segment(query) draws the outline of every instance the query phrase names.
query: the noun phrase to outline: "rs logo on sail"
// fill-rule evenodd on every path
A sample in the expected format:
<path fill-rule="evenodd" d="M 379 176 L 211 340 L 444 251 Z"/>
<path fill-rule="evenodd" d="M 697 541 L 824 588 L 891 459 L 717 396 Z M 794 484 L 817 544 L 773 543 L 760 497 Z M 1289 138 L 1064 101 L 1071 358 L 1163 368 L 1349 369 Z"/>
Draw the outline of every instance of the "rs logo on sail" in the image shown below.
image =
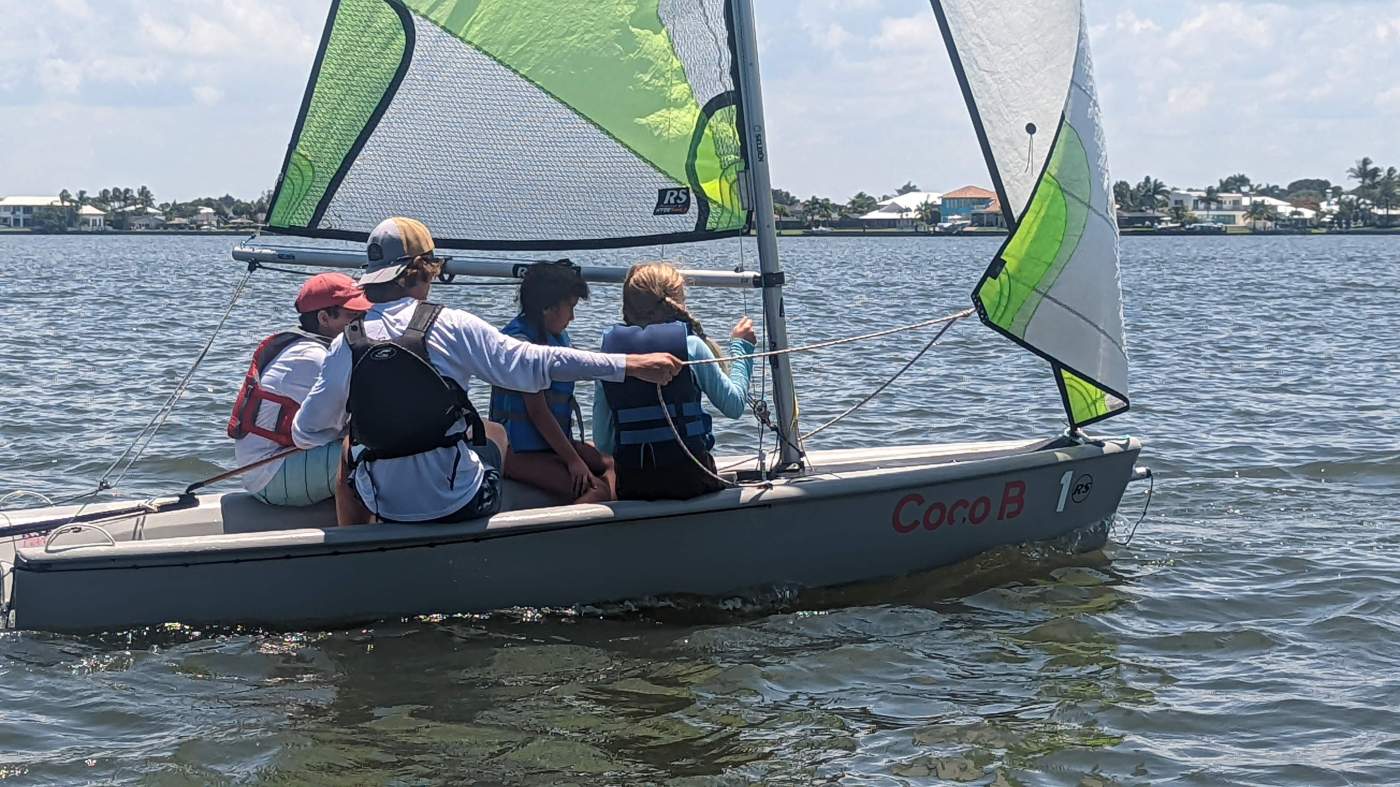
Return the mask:
<path fill-rule="evenodd" d="M 995 515 L 995 522 L 1014 520 L 1021 515 L 1025 507 L 1026 484 L 1022 481 L 1011 481 L 1006 484 L 997 504 L 988 496 L 950 501 L 935 501 L 928 503 L 923 496 L 916 493 L 902 498 L 895 506 L 892 517 L 892 525 L 896 532 L 903 534 L 911 533 L 921 528 L 931 531 L 947 526 L 971 524 L 975 526 L 984 524 Z"/>

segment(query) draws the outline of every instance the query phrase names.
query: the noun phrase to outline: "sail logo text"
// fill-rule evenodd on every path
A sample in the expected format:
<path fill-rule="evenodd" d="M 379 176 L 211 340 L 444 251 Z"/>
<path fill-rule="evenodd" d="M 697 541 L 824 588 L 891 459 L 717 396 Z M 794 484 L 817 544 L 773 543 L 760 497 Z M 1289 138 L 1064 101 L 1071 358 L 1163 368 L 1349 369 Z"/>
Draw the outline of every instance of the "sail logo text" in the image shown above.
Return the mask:
<path fill-rule="evenodd" d="M 1013 520 L 1024 512 L 1026 485 L 1024 481 L 1011 481 L 1006 484 L 997 502 L 987 495 L 971 499 L 928 502 L 923 496 L 916 493 L 908 495 L 897 502 L 892 515 L 892 524 L 895 531 L 902 534 L 912 533 L 921 528 L 932 532 L 946 526 L 970 524 L 975 526 L 984 524 L 990 520 L 999 522 Z"/>
<path fill-rule="evenodd" d="M 654 214 L 658 216 L 665 215 L 683 215 L 689 213 L 691 205 L 691 193 L 688 187 L 668 188 L 659 189 L 658 198 Z"/>

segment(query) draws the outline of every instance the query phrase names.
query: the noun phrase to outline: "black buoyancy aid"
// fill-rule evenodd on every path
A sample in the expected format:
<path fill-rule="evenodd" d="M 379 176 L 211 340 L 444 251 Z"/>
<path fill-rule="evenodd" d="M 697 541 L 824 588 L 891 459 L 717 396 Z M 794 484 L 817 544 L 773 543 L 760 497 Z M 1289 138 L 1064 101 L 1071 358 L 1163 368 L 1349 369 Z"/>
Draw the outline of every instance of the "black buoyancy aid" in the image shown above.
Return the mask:
<path fill-rule="evenodd" d="M 344 335 L 353 355 L 348 405 L 352 442 L 365 448 L 357 462 L 413 456 L 469 440 L 476 445 L 485 445 L 486 437 L 480 417 L 460 384 L 436 371 L 428 359 L 426 337 L 441 312 L 442 305 L 419 302 L 404 333 L 396 340 L 376 341 L 366 335 L 362 317 L 346 327 Z M 448 433 L 459 420 L 465 420 L 469 431 Z"/>
<path fill-rule="evenodd" d="M 697 456 L 710 451 L 714 444 L 712 420 L 703 407 L 698 379 L 693 369 L 688 366 L 661 390 L 667 409 L 663 412 L 654 384 L 630 378 L 621 383 L 605 382 L 602 389 L 613 415 L 614 457 L 619 466 L 633 468 L 665 467 L 691 462 L 686 453 Z M 687 344 L 688 328 L 682 321 L 641 327 L 616 325 L 605 334 L 601 348 L 607 353 L 636 354 L 667 352 L 684 361 L 688 359 Z M 675 431 L 684 438 L 684 448 L 675 441 Z"/>
<path fill-rule="evenodd" d="M 261 386 L 263 372 L 283 352 L 300 341 L 314 341 L 328 347 L 330 341 L 324 337 L 298 332 L 281 332 L 268 337 L 261 342 L 255 351 L 236 399 L 226 431 L 229 437 L 236 440 L 249 436 L 258 436 L 284 447 L 292 447 L 292 423 L 301 403 L 293 398 L 269 392 Z M 264 402 L 279 407 L 274 427 L 270 430 L 259 426 L 256 421 Z"/>

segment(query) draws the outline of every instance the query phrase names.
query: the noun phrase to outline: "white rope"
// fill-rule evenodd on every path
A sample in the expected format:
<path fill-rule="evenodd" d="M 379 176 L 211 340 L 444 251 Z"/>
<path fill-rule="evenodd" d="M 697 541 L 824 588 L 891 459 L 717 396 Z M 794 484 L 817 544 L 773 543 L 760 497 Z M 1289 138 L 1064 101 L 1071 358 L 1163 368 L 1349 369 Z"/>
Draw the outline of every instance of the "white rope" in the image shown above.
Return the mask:
<path fill-rule="evenodd" d="M 799 437 L 799 446 L 809 439 L 841 422 L 874 399 L 906 373 L 937 344 L 953 325 L 971 315 L 975 311 L 970 309 L 936 321 L 916 324 L 920 327 L 943 322 L 943 326 L 931 340 L 897 372 L 860 401 L 825 423 Z M 742 466 L 752 460 L 746 459 L 720 469 L 722 471 L 731 470 Z M 779 449 L 775 448 L 771 453 L 776 456 Z M 890 331 L 884 331 L 879 335 L 889 335 Z M 799 351 L 806 348 L 795 348 L 791 351 Z M 912 330 L 911 326 L 906 326 L 903 330 Z"/>
<path fill-rule="evenodd" d="M 872 340 L 900 333 L 915 331 L 937 325 L 954 323 L 975 313 L 975 309 L 967 309 L 948 316 L 866 334 L 769 351 L 741 355 L 684 361 L 681 365 L 692 366 L 710 364 L 727 363 L 738 360 L 760 359 L 805 352 L 812 352 L 832 347 Z"/>

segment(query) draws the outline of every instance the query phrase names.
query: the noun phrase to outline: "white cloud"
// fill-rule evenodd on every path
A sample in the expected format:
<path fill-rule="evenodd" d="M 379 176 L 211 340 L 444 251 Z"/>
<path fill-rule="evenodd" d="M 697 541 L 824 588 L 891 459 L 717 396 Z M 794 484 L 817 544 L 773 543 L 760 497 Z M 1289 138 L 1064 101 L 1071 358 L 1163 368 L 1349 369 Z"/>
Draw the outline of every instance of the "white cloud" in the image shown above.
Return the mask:
<path fill-rule="evenodd" d="M 937 26 L 931 13 L 922 13 L 909 17 L 887 18 L 880 21 L 880 33 L 873 41 L 875 47 L 884 50 L 908 50 L 925 52 L 942 45 Z"/>
<path fill-rule="evenodd" d="M 82 74 L 73 62 L 57 58 L 48 58 L 39 63 L 37 75 L 38 82 L 42 89 L 47 92 L 65 96 L 77 93 L 82 83 Z"/>
<path fill-rule="evenodd" d="M 222 101 L 224 94 L 222 90 L 217 87 L 210 85 L 197 85 L 191 89 L 192 94 L 197 102 L 204 106 L 214 106 Z"/>

